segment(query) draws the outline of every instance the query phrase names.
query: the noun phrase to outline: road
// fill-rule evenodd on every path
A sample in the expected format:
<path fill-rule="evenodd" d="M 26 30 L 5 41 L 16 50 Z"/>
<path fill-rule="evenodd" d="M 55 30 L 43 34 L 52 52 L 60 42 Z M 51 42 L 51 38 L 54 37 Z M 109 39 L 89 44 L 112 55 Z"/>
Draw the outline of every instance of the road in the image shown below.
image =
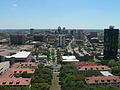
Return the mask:
<path fill-rule="evenodd" d="M 69 53 L 70 51 L 73 55 L 73 49 L 71 48 L 71 44 L 75 41 L 74 36 L 73 38 L 69 44 L 68 43 L 67 49 Z"/>

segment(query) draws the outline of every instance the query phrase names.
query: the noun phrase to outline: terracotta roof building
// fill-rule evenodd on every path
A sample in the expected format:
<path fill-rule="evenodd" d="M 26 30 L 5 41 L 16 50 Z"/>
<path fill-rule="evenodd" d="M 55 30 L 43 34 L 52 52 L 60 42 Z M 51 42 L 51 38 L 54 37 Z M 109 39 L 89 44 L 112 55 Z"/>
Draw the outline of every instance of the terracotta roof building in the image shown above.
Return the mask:
<path fill-rule="evenodd" d="M 98 86 L 109 85 L 113 85 L 114 87 L 114 85 L 118 87 L 120 87 L 120 76 L 96 76 L 98 77 L 92 76 L 94 77 L 87 77 L 85 78 L 85 82 L 89 85 L 94 86 Z"/>
<path fill-rule="evenodd" d="M 27 72 L 29 74 L 34 74 L 35 73 L 35 69 L 24 69 L 20 68 L 14 69 L 15 68 L 10 68 L 14 73 L 15 74 L 20 74 L 24 72 Z"/>
<path fill-rule="evenodd" d="M 35 72 L 35 68 L 39 67 L 38 66 L 38 63 L 28 62 L 19 62 L 21 63 L 16 63 L 12 65 L 12 67 L 5 70 L 0 77 L 0 86 L 4 86 L 2 85 L 10 87 L 12 86 L 13 87 L 21 86 L 19 87 L 23 86 L 21 87 L 30 87 L 31 85 L 31 78 L 23 78 L 21 77 L 17 78 L 16 75 L 18 75 L 24 72 L 27 72 L 29 74 L 34 74 Z"/>
<path fill-rule="evenodd" d="M 76 62 L 75 65 L 78 66 L 93 66 L 98 65 L 94 62 Z"/>
<path fill-rule="evenodd" d="M 13 63 L 12 68 L 30 68 L 34 69 L 38 68 L 39 63 L 29 62 L 19 62 L 14 64 Z"/>
<path fill-rule="evenodd" d="M 9 87 L 14 86 L 21 86 L 26 87 L 24 86 L 30 87 L 31 83 L 31 79 L 29 78 L 23 78 L 19 77 L 21 78 L 0 78 L 0 87 L 2 85 L 3 86 L 4 85 Z"/>
<path fill-rule="evenodd" d="M 9 78 L 7 77 L 12 78 L 16 75 L 20 74 L 24 72 L 27 72 L 27 74 L 34 74 L 35 73 L 35 69 L 28 69 L 24 68 L 26 69 L 18 68 L 11 68 L 7 69 L 5 72 L 4 71 L 0 77 L 1 78 Z"/>
<path fill-rule="evenodd" d="M 93 70 L 97 70 L 102 71 L 100 70 L 104 71 L 108 71 L 112 69 L 107 66 L 81 66 L 83 67 L 79 67 L 79 71 L 86 71 Z"/>

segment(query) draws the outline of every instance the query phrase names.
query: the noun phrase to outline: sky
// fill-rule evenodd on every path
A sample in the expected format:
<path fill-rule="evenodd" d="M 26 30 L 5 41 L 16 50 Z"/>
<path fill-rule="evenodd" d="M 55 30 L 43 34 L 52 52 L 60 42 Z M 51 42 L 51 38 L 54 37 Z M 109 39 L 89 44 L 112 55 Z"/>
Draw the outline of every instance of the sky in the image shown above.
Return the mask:
<path fill-rule="evenodd" d="M 106 28 L 110 25 L 114 25 L 116 28 L 120 28 L 120 0 L 0 0 L 0 29 L 15 29 L 27 28 L 25 29 L 34 28 L 45 29 L 56 28 L 59 26 L 69 28 L 91 29 L 101 29 Z"/>

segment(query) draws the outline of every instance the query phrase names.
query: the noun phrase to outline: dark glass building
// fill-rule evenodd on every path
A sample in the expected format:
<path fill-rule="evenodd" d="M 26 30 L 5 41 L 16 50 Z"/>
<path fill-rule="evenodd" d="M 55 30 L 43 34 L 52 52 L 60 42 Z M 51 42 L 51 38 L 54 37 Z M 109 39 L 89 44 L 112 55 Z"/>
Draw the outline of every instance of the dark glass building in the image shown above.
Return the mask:
<path fill-rule="evenodd" d="M 23 45 L 24 44 L 26 39 L 25 40 L 25 35 L 20 34 L 16 34 L 14 35 L 10 35 L 10 44 L 13 45 Z"/>
<path fill-rule="evenodd" d="M 47 36 L 46 35 L 36 34 L 34 36 L 34 41 L 46 42 L 47 44 Z"/>
<path fill-rule="evenodd" d="M 110 26 L 109 29 L 104 29 L 104 58 L 105 60 L 109 60 L 113 59 L 117 60 L 118 48 L 118 41 L 119 33 L 119 29 L 114 29 L 114 26 Z"/>
<path fill-rule="evenodd" d="M 32 28 L 30 30 L 30 35 L 33 35 L 35 30 Z"/>

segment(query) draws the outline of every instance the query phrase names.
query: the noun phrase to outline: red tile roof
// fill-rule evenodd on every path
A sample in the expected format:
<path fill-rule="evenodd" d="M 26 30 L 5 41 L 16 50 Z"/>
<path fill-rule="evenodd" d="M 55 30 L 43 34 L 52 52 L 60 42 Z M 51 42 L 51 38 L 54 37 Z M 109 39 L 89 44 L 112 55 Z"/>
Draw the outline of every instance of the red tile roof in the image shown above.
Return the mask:
<path fill-rule="evenodd" d="M 26 69 L 20 68 L 15 68 L 17 69 L 11 68 L 10 68 L 14 73 L 15 74 L 19 74 L 25 72 L 27 72 L 29 74 L 34 74 L 35 73 L 35 69 L 28 69 L 24 68 Z"/>
<path fill-rule="evenodd" d="M 19 77 L 21 78 L 0 78 L 0 85 L 8 85 L 6 86 L 12 85 L 13 87 L 13 85 L 17 86 L 26 85 L 30 85 L 31 81 L 31 79 L 29 78 L 23 78 Z"/>
<path fill-rule="evenodd" d="M 13 64 L 11 68 L 5 70 L 0 77 L 0 85 L 4 85 L 9 86 L 9 85 L 13 86 L 17 86 L 26 85 L 24 86 L 29 85 L 30 85 L 31 81 L 31 78 L 21 78 L 23 77 L 18 78 L 14 77 L 15 74 L 19 74 L 25 72 L 25 71 L 29 74 L 34 74 L 35 73 L 35 69 L 30 69 L 30 67 L 37 67 L 38 65 L 38 63 L 28 62 L 24 62 L 22 63 L 15 63 L 14 66 Z M 20 68 L 23 66 L 27 66 L 27 68 Z"/>
<path fill-rule="evenodd" d="M 93 66 L 98 65 L 94 62 L 76 62 L 75 65 L 78 66 Z"/>
<path fill-rule="evenodd" d="M 29 74 L 34 74 L 35 73 L 35 69 L 28 69 L 24 68 L 26 69 L 18 68 L 10 68 L 5 71 L 3 73 L 0 77 L 5 78 L 9 78 L 7 77 L 11 78 L 14 77 L 14 74 L 19 74 L 25 72 L 27 72 Z"/>
<path fill-rule="evenodd" d="M 36 67 L 40 64 L 39 63 L 29 62 L 18 62 L 20 63 L 16 63 L 12 65 L 12 68 L 17 68 L 28 67 L 28 68 L 31 67 Z"/>
<path fill-rule="evenodd" d="M 85 82 L 88 84 L 95 84 L 106 83 L 110 84 L 108 83 L 120 83 L 120 76 L 96 76 L 98 77 L 92 76 L 94 77 L 87 77 L 85 78 Z"/>
<path fill-rule="evenodd" d="M 83 71 L 92 70 L 110 70 L 112 69 L 107 66 L 81 66 L 79 69 L 79 71 Z"/>
<path fill-rule="evenodd" d="M 14 73 L 13 70 L 9 69 L 6 69 L 2 74 L 0 77 L 1 78 L 10 78 L 14 77 Z"/>

